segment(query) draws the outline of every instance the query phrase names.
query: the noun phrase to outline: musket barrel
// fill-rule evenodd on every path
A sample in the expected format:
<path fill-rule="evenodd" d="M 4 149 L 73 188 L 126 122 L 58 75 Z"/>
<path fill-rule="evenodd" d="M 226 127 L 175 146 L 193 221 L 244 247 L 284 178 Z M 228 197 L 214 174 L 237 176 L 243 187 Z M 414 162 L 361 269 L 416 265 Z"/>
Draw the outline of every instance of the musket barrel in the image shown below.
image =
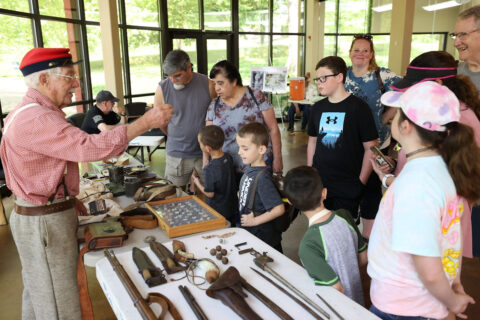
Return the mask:
<path fill-rule="evenodd" d="M 330 319 L 330 315 L 319 306 L 318 305 L 299 290 L 292 285 L 287 281 L 284 279 L 276 272 L 272 269 L 266 265 L 265 266 L 264 264 L 263 269 L 269 273 L 295 293 L 306 302 L 328 319 Z"/>
<path fill-rule="evenodd" d="M 126 290 L 132 300 L 134 305 L 144 320 L 156 320 L 157 318 L 147 302 L 142 296 L 128 275 L 123 267 L 119 262 L 114 253 L 104 248 L 104 253 L 108 260 L 112 266 L 113 270 L 115 271 Z"/>

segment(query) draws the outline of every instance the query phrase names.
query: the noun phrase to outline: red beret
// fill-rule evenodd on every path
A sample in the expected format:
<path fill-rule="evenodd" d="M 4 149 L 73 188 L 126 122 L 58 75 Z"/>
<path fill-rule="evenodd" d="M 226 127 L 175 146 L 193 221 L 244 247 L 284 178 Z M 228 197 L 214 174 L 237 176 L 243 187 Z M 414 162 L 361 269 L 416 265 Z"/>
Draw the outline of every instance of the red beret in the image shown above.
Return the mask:
<path fill-rule="evenodd" d="M 22 60 L 19 68 L 22 72 L 24 76 L 26 76 L 32 73 L 47 69 L 58 67 L 74 65 L 81 61 L 73 62 L 72 59 L 72 55 L 69 53 L 70 49 L 68 48 L 34 48 L 25 54 Z"/>

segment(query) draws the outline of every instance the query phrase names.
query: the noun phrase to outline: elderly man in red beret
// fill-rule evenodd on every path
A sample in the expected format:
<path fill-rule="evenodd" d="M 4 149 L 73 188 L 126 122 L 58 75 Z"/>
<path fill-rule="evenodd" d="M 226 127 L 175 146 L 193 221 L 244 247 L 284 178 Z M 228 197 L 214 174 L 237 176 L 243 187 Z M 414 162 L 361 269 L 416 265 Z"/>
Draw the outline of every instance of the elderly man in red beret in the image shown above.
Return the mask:
<path fill-rule="evenodd" d="M 75 210 L 75 196 L 79 191 L 79 173 L 78 162 L 95 161 L 122 154 L 126 149 L 130 140 L 150 129 L 167 125 L 173 111 L 170 105 L 163 105 L 150 111 L 133 123 L 91 136 L 67 122 L 61 108 L 71 104 L 74 91 L 80 85 L 73 67 L 74 63 L 68 48 L 34 48 L 25 55 L 20 66 L 29 89 L 20 103 L 6 118 L 0 152 L 4 166 L 7 185 L 16 197 L 14 209 L 10 218 L 10 225 L 22 264 L 23 292 L 22 319 L 80 319 L 81 315 L 76 276 L 76 267 L 78 252 L 76 233 L 77 227 L 77 216 Z"/>

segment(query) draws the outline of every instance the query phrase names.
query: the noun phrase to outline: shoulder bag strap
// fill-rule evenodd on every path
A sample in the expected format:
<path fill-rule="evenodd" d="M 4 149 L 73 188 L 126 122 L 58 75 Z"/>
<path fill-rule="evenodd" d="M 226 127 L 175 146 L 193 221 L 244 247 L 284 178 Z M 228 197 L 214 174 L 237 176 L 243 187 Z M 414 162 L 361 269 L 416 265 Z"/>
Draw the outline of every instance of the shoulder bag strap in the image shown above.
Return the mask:
<path fill-rule="evenodd" d="M 379 87 L 380 90 L 382 94 L 386 92 L 383 82 L 380 75 L 380 68 L 377 68 L 375 72 L 377 80 Z"/>
<path fill-rule="evenodd" d="M 257 186 L 260 175 L 267 171 L 267 168 L 266 168 L 262 170 L 256 175 L 253 183 L 249 193 L 250 195 L 249 201 L 247 207 L 248 211 L 252 211 L 253 206 L 256 193 Z"/>
<path fill-rule="evenodd" d="M 247 87 L 247 88 L 253 100 L 257 107 L 259 106 L 259 104 L 256 98 L 252 89 L 248 86 Z"/>
<path fill-rule="evenodd" d="M 5 134 L 10 125 L 18 114 L 19 113 L 27 109 L 39 105 L 36 103 L 32 103 L 21 107 L 15 111 L 15 112 L 11 117 L 7 123 L 5 125 L 3 132 L 3 134 Z"/>

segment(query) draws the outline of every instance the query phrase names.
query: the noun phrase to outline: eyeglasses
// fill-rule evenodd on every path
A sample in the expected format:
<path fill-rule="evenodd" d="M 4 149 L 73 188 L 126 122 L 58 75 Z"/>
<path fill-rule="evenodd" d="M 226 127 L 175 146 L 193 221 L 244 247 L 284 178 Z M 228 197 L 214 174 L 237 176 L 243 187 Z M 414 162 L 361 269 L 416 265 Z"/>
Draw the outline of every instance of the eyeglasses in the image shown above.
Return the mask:
<path fill-rule="evenodd" d="M 318 77 L 313 79 L 316 82 L 325 83 L 328 77 L 333 77 L 338 75 L 338 73 L 334 74 L 332 74 Z"/>
<path fill-rule="evenodd" d="M 477 28 L 473 30 L 469 32 L 449 33 L 449 37 L 454 40 L 457 38 L 461 40 L 465 38 L 468 35 L 472 33 L 480 30 L 479 28 Z"/>
<path fill-rule="evenodd" d="M 354 37 L 354 39 L 359 39 L 372 40 L 373 36 L 370 34 L 356 34 L 352 37 Z"/>
<path fill-rule="evenodd" d="M 70 81 L 80 80 L 79 79 L 81 78 L 77 75 L 71 76 L 62 74 L 60 73 L 55 73 L 56 76 L 58 76 L 70 79 Z"/>

